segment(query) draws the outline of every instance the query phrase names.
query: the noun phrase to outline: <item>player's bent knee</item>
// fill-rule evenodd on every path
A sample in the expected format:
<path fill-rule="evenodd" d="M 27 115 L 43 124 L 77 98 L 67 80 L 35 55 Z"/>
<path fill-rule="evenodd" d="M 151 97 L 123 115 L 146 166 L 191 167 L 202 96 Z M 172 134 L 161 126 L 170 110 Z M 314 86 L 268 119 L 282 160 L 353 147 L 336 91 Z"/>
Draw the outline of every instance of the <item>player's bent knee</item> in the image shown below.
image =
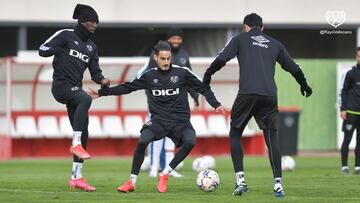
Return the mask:
<path fill-rule="evenodd" d="M 145 147 L 145 149 L 150 142 L 144 139 L 140 139 L 138 142 L 138 145 L 142 147 Z"/>
<path fill-rule="evenodd" d="M 193 148 L 195 146 L 196 142 L 196 138 L 194 137 L 195 138 L 185 140 L 185 141 L 183 145 L 183 146 L 187 148 Z"/>
<path fill-rule="evenodd" d="M 92 98 L 88 95 L 83 95 L 81 98 L 81 103 L 89 107 L 90 107 L 92 102 Z"/>

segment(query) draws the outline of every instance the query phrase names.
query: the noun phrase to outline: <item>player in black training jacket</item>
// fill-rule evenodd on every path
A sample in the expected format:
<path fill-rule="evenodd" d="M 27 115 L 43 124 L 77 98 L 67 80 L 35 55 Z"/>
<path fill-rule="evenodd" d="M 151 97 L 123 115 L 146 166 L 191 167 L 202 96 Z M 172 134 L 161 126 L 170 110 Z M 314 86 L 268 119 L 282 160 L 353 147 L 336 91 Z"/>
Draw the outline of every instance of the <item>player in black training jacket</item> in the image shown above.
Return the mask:
<path fill-rule="evenodd" d="M 233 195 L 241 195 L 248 190 L 244 177 L 243 160 L 243 152 L 241 142 L 242 133 L 250 118 L 254 116 L 258 125 L 263 131 L 269 155 L 272 170 L 275 181 L 274 188 L 275 196 L 280 197 L 284 196 L 282 185 L 281 162 L 281 156 L 278 145 L 277 132 L 278 113 L 277 98 L 277 90 L 274 78 L 276 61 L 278 62 L 284 70 L 290 72 L 296 80 L 301 85 L 301 93 L 307 97 L 311 95 L 312 91 L 307 83 L 303 73 L 299 67 L 292 59 L 282 44 L 278 41 L 262 32 L 263 27 L 262 18 L 258 15 L 254 13 L 247 15 L 244 19 L 244 26 L 245 32 L 239 34 L 235 36 L 230 40 L 205 72 L 203 80 L 205 85 L 209 85 L 213 74 L 224 66 L 226 62 L 237 56 L 240 69 L 239 89 L 237 97 L 234 102 L 231 113 L 231 126 L 230 133 L 231 154 L 237 181 Z"/>
<path fill-rule="evenodd" d="M 74 10 L 73 19 L 78 19 L 78 24 L 72 29 L 67 29 L 59 30 L 42 44 L 39 49 L 39 56 L 46 57 L 54 56 L 52 65 L 54 70 L 52 88 L 52 93 L 55 99 L 59 102 L 66 105 L 69 118 L 73 131 L 73 136 L 72 145 L 69 151 L 74 155 L 73 160 L 72 176 L 68 184 L 71 188 L 75 188 L 90 192 L 96 190 L 93 186 L 89 185 L 82 177 L 82 173 L 83 161 L 91 157 L 85 150 L 87 146 L 88 134 L 88 111 L 91 105 L 92 99 L 82 88 L 83 73 L 88 67 L 93 81 L 105 88 L 110 85 L 110 81 L 104 77 L 98 63 L 99 58 L 97 48 L 90 38 L 95 31 L 99 21 L 97 13 L 92 7 L 78 3 Z"/>
<path fill-rule="evenodd" d="M 134 80 L 117 86 L 98 90 L 98 91 L 90 89 L 87 93 L 94 99 L 100 96 L 119 95 L 127 94 L 137 90 L 145 89 L 149 94 L 148 104 L 151 115 L 151 120 L 143 125 L 137 146 L 134 153 L 130 179 L 124 184 L 116 189 L 122 192 L 134 191 L 137 178 L 142 163 L 144 159 L 145 151 L 148 144 L 152 141 L 159 140 L 166 136 L 172 139 L 176 146 L 180 148 L 171 162 L 166 166 L 159 176 L 159 181 L 157 186 L 157 190 L 162 193 L 166 192 L 167 181 L 169 173 L 182 161 L 183 161 L 190 152 L 195 144 L 196 137 L 195 132 L 190 122 L 190 110 L 188 100 L 187 88 L 190 87 L 196 91 L 204 95 L 209 104 L 218 111 L 224 112 L 229 110 L 218 102 L 210 88 L 204 85 L 198 77 L 187 68 L 176 66 L 171 64 L 171 48 L 167 42 L 161 41 L 154 48 L 155 53 L 154 57 L 157 63 L 156 67 L 144 72 L 141 76 Z"/>
<path fill-rule="evenodd" d="M 344 133 L 344 137 L 341 148 L 341 153 L 342 171 L 345 175 L 349 175 L 350 171 L 349 170 L 348 161 L 349 145 L 351 141 L 353 133 L 356 128 L 356 136 L 355 159 L 354 174 L 360 174 L 360 85 L 360 47 L 358 47 L 356 51 L 356 56 L 357 64 L 346 72 L 341 91 L 341 98 L 340 115 L 343 120 L 343 125 L 342 129 Z"/>
<path fill-rule="evenodd" d="M 148 156 L 151 161 L 150 164 L 150 168 L 149 177 L 157 177 L 159 171 L 159 167 L 163 168 L 173 159 L 175 150 L 175 146 L 171 139 L 167 137 L 150 143 L 148 147 Z M 182 48 L 184 34 L 181 28 L 177 27 L 173 27 L 168 30 L 167 37 L 167 41 L 171 47 L 171 55 L 172 53 L 171 63 L 182 67 L 186 67 L 192 70 L 188 54 L 186 50 Z M 148 64 L 141 69 L 138 73 L 138 76 L 142 74 L 143 72 L 152 68 L 157 67 L 157 64 L 154 58 L 154 52 L 152 52 L 149 60 Z M 194 111 L 199 107 L 199 94 L 192 89 L 188 87 L 188 92 L 189 92 L 194 101 Z M 184 177 L 181 175 L 177 171 L 173 170 L 170 174 L 170 176 L 175 177 Z"/>

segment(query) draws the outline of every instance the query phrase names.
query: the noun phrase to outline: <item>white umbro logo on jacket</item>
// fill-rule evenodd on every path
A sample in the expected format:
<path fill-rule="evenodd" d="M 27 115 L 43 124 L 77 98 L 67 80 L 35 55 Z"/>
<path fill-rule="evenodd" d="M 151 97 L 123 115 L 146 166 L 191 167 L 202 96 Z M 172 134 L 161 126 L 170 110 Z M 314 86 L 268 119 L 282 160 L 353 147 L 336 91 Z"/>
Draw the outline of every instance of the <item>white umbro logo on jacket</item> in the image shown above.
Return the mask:
<path fill-rule="evenodd" d="M 256 41 L 255 43 L 253 40 L 253 45 L 259 46 L 263 48 L 268 48 L 268 45 L 267 44 L 263 44 L 263 43 L 267 43 L 270 42 L 270 41 L 261 35 L 257 35 L 259 36 L 251 36 L 252 39 Z"/>

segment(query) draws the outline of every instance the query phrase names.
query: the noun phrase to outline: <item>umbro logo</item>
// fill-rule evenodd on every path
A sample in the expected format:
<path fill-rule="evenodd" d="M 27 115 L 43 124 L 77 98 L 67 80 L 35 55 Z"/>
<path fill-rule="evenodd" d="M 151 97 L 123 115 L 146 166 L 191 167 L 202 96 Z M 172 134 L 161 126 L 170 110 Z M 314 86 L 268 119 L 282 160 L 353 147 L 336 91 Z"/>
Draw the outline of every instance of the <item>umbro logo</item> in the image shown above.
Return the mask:
<path fill-rule="evenodd" d="M 254 42 L 253 40 L 252 44 L 263 48 L 268 48 L 268 45 L 267 44 L 263 44 L 263 43 L 267 43 L 270 42 L 270 41 L 261 35 L 257 35 L 259 36 L 252 36 L 251 38 L 257 42 Z"/>
<path fill-rule="evenodd" d="M 265 43 L 270 42 L 270 41 L 261 35 L 257 35 L 259 36 L 252 36 L 251 38 L 255 40 L 260 43 Z"/>

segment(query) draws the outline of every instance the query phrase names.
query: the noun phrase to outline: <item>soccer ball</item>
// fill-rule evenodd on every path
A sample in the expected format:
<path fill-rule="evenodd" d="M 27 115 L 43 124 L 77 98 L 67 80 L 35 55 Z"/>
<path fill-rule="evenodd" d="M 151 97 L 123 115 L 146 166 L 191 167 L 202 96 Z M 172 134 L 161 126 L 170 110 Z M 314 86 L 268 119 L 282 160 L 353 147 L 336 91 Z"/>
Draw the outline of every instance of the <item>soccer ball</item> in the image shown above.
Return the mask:
<path fill-rule="evenodd" d="M 208 169 L 203 171 L 202 171 L 198 174 L 197 179 L 197 185 L 199 189 L 205 192 L 211 192 L 215 190 L 219 185 L 220 184 L 220 180 L 219 176 L 215 171 Z"/>
<path fill-rule="evenodd" d="M 192 164 L 192 168 L 193 170 L 199 172 L 208 169 L 214 169 L 216 164 L 215 158 L 211 156 L 207 155 L 195 159 Z"/>
<path fill-rule="evenodd" d="M 281 159 L 282 170 L 285 171 L 291 171 L 295 169 L 295 160 L 290 156 L 283 156 Z"/>
<path fill-rule="evenodd" d="M 207 168 L 205 169 L 215 169 L 216 163 L 215 158 L 209 155 L 204 156 L 202 157 L 203 159 L 204 162 L 205 160 L 205 164 Z"/>
<path fill-rule="evenodd" d="M 207 165 L 205 161 L 202 157 L 198 157 L 200 158 L 196 158 L 193 162 L 192 165 L 192 169 L 195 171 L 199 172 L 204 170 L 207 169 Z"/>

